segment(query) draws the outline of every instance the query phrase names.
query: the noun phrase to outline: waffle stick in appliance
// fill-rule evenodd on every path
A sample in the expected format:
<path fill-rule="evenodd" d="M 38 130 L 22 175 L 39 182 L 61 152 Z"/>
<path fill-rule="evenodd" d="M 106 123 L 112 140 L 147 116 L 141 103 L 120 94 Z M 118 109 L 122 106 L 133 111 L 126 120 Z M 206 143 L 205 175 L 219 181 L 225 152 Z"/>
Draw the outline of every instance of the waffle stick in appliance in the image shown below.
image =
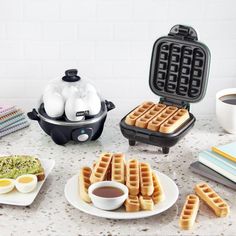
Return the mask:
<path fill-rule="evenodd" d="M 154 204 L 158 204 L 157 203 L 164 200 L 165 199 L 165 195 L 161 184 L 157 176 L 154 172 L 152 172 L 152 176 L 154 189 L 152 196 L 152 197 Z"/>
<path fill-rule="evenodd" d="M 94 167 L 91 175 L 90 178 L 91 183 L 93 183 L 103 181 L 107 178 L 107 174 L 109 169 L 112 158 L 112 154 L 110 153 L 104 153 L 100 155 L 99 159 L 96 163 L 95 167 Z"/>
<path fill-rule="evenodd" d="M 152 171 L 150 165 L 147 163 L 140 163 L 139 170 L 140 168 L 140 191 L 143 196 L 151 196 L 153 193 L 154 189 L 152 175 Z"/>
<path fill-rule="evenodd" d="M 139 106 L 134 110 L 126 116 L 125 122 L 126 124 L 134 126 L 137 119 L 147 112 L 150 109 L 154 106 L 154 103 L 152 102 L 145 102 Z"/>
<path fill-rule="evenodd" d="M 125 202 L 125 208 L 127 212 L 136 212 L 140 210 L 140 204 L 138 196 L 135 196 L 129 195 Z"/>
<path fill-rule="evenodd" d="M 161 123 L 160 130 L 158 130 L 162 133 L 171 133 L 173 132 L 179 127 L 186 121 L 189 119 L 189 114 L 188 110 L 184 109 L 179 109 L 177 112 L 168 119 L 162 124 Z"/>
<path fill-rule="evenodd" d="M 129 194 L 135 196 L 139 194 L 139 164 L 137 160 L 136 159 L 132 159 L 128 161 L 126 167 L 126 186 L 127 186 L 129 190 Z"/>
<path fill-rule="evenodd" d="M 84 167 L 82 168 L 81 169 L 79 175 L 79 187 L 80 195 L 81 199 L 85 201 L 86 202 L 90 203 L 91 201 L 91 200 L 88 194 L 88 189 L 91 183 L 90 180 L 90 176 L 92 172 L 91 168 L 89 167 Z"/>
<path fill-rule="evenodd" d="M 194 195 L 195 194 L 191 194 L 187 196 L 186 200 L 181 213 L 179 221 L 179 225 L 181 229 L 185 229 L 186 230 L 190 229 L 194 225 L 195 221 L 199 208 L 199 200 L 198 196 Z"/>
<path fill-rule="evenodd" d="M 195 189 L 196 194 L 211 208 L 218 217 L 224 217 L 228 215 L 230 210 L 228 205 L 212 188 L 206 183 L 200 183 L 196 185 L 194 191 Z"/>
<path fill-rule="evenodd" d="M 147 128 L 149 122 L 159 114 L 160 114 L 160 112 L 164 110 L 166 106 L 166 105 L 159 103 L 157 104 L 156 104 L 149 110 L 144 114 L 136 120 L 135 125 L 136 126 L 142 128 Z"/>
<path fill-rule="evenodd" d="M 114 154 L 113 155 L 111 165 L 111 180 L 114 181 L 124 184 L 125 184 L 125 155 L 121 153 L 116 153 Z"/>
<path fill-rule="evenodd" d="M 169 106 L 167 107 L 158 115 L 148 123 L 147 129 L 154 131 L 159 131 L 161 125 L 173 115 L 178 109 L 178 108 L 173 106 Z"/>

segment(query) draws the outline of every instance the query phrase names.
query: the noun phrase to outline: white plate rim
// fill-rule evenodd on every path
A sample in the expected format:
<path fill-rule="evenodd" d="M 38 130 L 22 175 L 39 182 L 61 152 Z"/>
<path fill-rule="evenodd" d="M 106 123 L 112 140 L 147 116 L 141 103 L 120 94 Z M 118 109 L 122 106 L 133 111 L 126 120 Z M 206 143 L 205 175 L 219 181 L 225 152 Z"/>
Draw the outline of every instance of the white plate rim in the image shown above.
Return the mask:
<path fill-rule="evenodd" d="M 124 220 L 133 219 L 137 219 L 144 218 L 160 214 L 172 207 L 176 202 L 178 198 L 179 194 L 179 190 L 176 184 L 171 178 L 164 174 L 158 171 L 154 170 L 158 177 L 164 178 L 171 183 L 171 184 L 174 189 L 175 196 L 173 198 L 172 203 L 167 206 L 158 211 L 158 210 L 149 211 L 129 212 L 106 211 L 105 211 L 90 205 L 89 203 L 85 203 L 80 198 L 79 200 L 82 204 L 82 206 L 78 207 L 71 198 L 69 193 L 68 195 L 68 188 L 71 182 L 76 180 L 75 179 L 75 178 L 79 179 L 78 178 L 79 175 L 77 174 L 71 177 L 67 182 L 64 189 L 64 192 L 66 200 L 75 208 L 85 213 L 95 216 L 103 218 L 114 219 L 120 219 Z M 88 210 L 86 207 L 83 207 L 83 204 L 89 205 L 94 209 L 96 209 L 96 212 Z M 165 188 L 163 185 L 163 189 Z"/>
<path fill-rule="evenodd" d="M 55 165 L 55 161 L 54 159 L 50 159 L 42 158 L 37 157 L 40 161 L 41 162 L 43 167 L 45 170 L 45 177 L 43 181 L 41 181 L 38 183 L 39 185 L 38 189 L 34 192 L 32 193 L 32 197 L 28 199 L 24 202 L 20 203 L 16 201 L 15 203 L 14 200 L 2 200 L 0 197 L 0 204 L 10 205 L 19 206 L 28 206 L 32 204 L 39 193 L 42 187 L 50 173 L 53 169 Z M 45 163 L 46 161 L 49 166 L 46 170 L 45 166 L 42 164 Z M 23 192 L 22 195 L 24 195 Z"/>

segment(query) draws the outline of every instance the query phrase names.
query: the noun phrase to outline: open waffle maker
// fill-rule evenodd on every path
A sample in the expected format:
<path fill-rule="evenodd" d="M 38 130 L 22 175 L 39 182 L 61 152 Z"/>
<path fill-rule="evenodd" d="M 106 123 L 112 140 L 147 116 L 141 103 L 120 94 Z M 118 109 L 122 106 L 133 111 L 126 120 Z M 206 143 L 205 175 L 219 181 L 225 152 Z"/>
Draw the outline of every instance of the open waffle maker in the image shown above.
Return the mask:
<path fill-rule="evenodd" d="M 190 103 L 200 101 L 204 96 L 206 91 L 210 64 L 210 52 L 207 46 L 198 41 L 198 37 L 196 31 L 192 27 L 181 25 L 176 25 L 170 29 L 169 35 L 157 39 L 153 47 L 150 69 L 149 80 L 149 85 L 151 89 L 155 94 L 160 96 L 160 100 L 159 103 L 168 106 L 173 106 L 190 110 Z M 145 128 L 141 128 L 133 125 L 130 125 L 125 122 L 126 116 L 121 120 L 120 124 L 121 132 L 129 141 L 129 145 L 134 146 L 137 141 L 161 147 L 164 154 L 169 153 L 169 148 L 175 145 L 193 126 L 196 120 L 193 114 L 189 112 L 189 118 L 172 133 L 163 133 Z"/>

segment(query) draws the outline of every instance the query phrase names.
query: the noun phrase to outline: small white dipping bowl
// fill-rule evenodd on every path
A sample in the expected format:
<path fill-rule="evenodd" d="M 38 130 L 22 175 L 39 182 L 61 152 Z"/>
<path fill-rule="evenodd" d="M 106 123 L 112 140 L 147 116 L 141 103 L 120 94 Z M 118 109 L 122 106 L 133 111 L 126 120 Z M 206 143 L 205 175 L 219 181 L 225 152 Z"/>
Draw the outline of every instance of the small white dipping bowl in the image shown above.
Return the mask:
<path fill-rule="evenodd" d="M 91 200 L 95 207 L 105 210 L 114 210 L 120 207 L 121 207 L 124 202 L 128 197 L 128 188 L 123 184 L 113 181 L 104 181 L 100 182 L 97 182 L 91 185 L 90 186 L 88 190 L 89 198 L 90 196 Z M 108 187 L 106 186 L 118 188 L 123 191 L 124 194 L 118 197 L 110 198 L 101 197 L 94 194 L 93 193 L 94 190 L 101 187 Z"/>

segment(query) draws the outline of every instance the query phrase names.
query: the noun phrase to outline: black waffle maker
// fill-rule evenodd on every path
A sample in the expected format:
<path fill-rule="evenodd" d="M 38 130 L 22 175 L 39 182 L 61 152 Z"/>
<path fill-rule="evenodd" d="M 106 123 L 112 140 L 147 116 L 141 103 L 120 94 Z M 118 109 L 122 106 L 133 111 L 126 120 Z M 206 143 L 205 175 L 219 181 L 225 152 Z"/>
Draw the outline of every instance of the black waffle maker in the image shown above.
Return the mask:
<path fill-rule="evenodd" d="M 206 91 L 208 79 L 210 60 L 210 52 L 207 46 L 198 41 L 198 37 L 194 28 L 183 25 L 176 25 L 170 29 L 169 35 L 157 39 L 153 47 L 150 69 L 149 80 L 149 85 L 151 89 L 155 94 L 160 96 L 160 103 L 190 110 L 190 103 L 197 102 L 201 100 L 204 96 Z M 173 133 L 166 134 L 125 124 L 125 120 L 126 116 L 121 120 L 120 124 L 121 132 L 129 141 L 129 145 L 134 146 L 136 141 L 161 147 L 164 154 L 169 153 L 169 148 L 175 145 L 193 126 L 196 120 L 193 114 L 190 112 L 190 118 L 184 123 Z"/>

